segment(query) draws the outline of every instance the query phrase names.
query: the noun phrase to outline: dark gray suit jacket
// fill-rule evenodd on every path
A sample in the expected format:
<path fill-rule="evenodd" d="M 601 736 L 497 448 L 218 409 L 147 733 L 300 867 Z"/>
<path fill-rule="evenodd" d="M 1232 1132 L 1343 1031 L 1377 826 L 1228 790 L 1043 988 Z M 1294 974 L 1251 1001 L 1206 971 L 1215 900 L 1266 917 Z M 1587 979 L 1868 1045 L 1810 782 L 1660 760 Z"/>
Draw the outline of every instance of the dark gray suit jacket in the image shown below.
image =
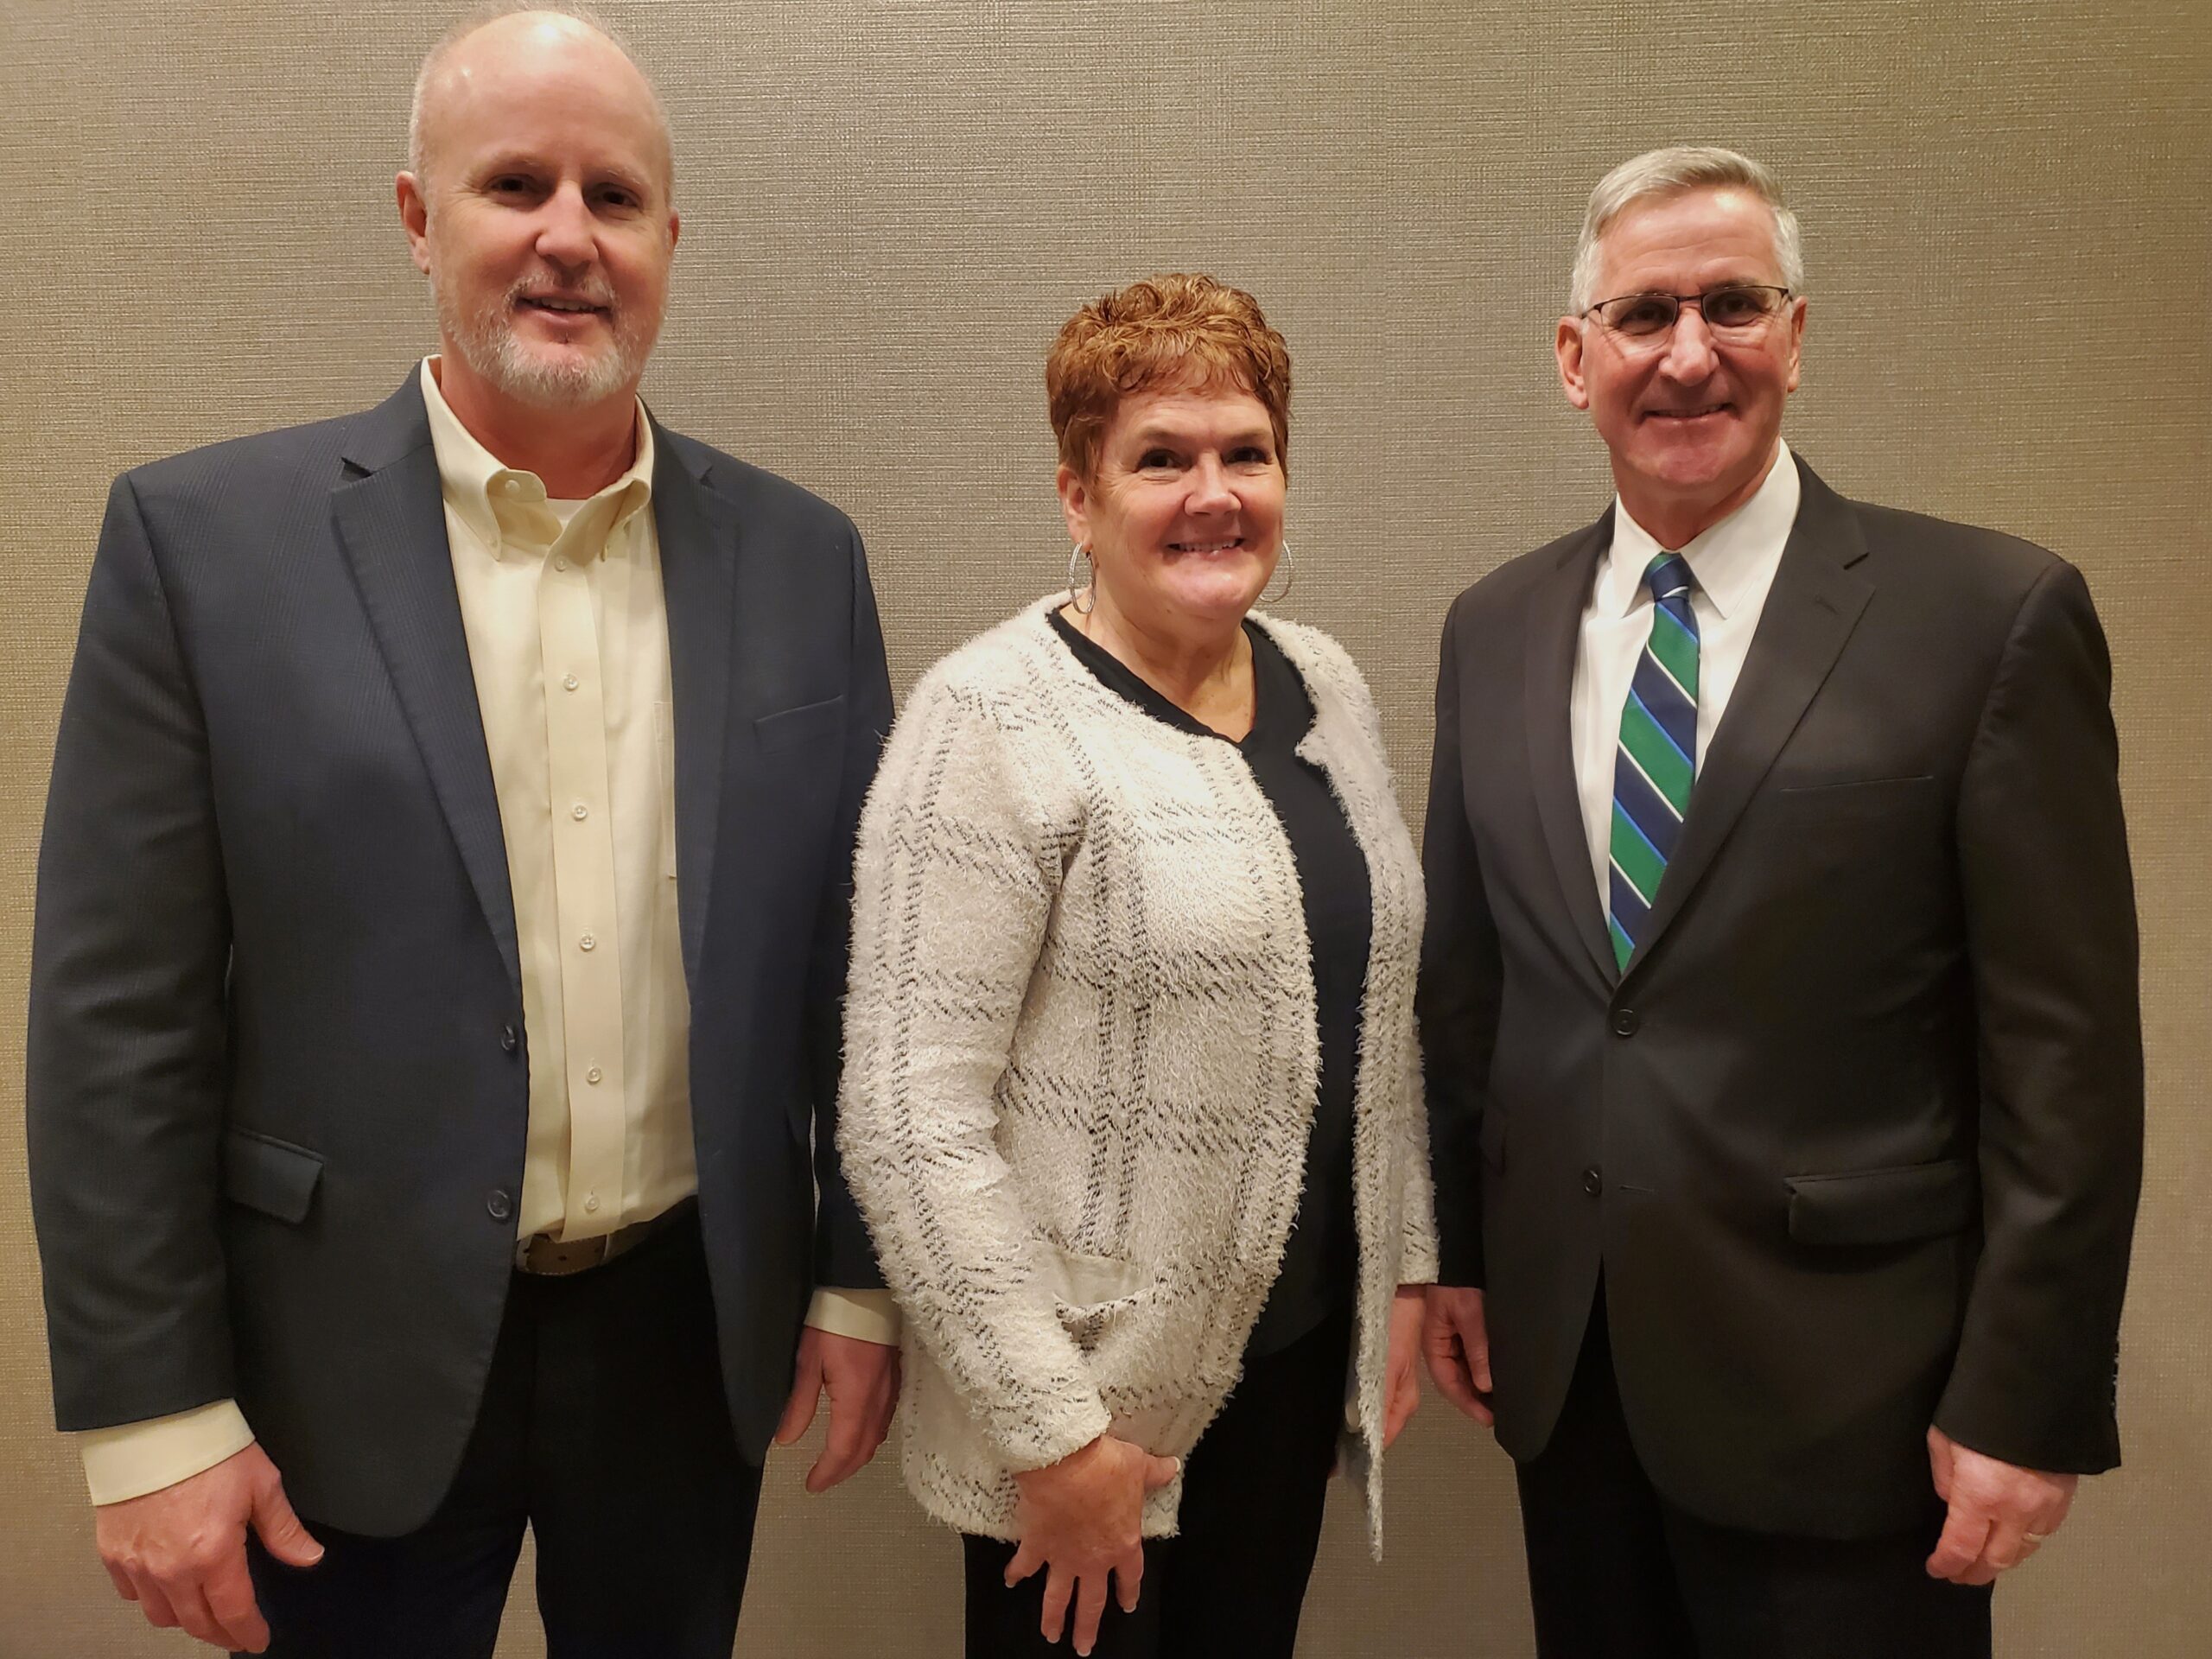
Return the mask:
<path fill-rule="evenodd" d="M 448 1486 L 473 1422 L 507 1291 L 524 1154 L 528 1071 L 510 885 L 423 399 L 415 378 L 370 412 L 222 444 L 130 472 L 111 492 L 60 724 L 40 869 L 29 1023 L 29 1133 L 59 1422 L 66 1430 L 125 1423 L 235 1395 L 304 1514 L 349 1531 L 393 1535 L 423 1522 Z M 664 575 L 674 695 L 680 934 L 691 1005 L 690 1080 L 701 1212 L 733 1418 L 745 1455 L 761 1458 L 782 1403 L 810 1284 L 880 1285 L 870 1245 L 836 1168 L 833 1126 L 853 833 L 893 710 L 861 538 L 842 514 L 791 485 L 657 426 L 653 505 Z"/>
<path fill-rule="evenodd" d="M 1711 1521 L 1765 1530 L 1851 1537 L 1916 1524 L 1931 1500 L 1924 1432 L 1932 1421 L 1973 1449 L 2042 1470 L 2095 1471 L 2117 1462 L 2113 1357 L 2140 1167 L 2142 1084 L 2135 923 L 2103 638 L 2078 573 L 2018 539 L 1841 499 L 1802 467 L 1802 502 L 1743 672 L 1704 764 L 1640 954 L 1617 972 L 1591 868 L 1570 752 L 1569 695 L 1580 622 L 1611 518 L 1508 564 L 1459 596 L 1445 629 L 1425 855 L 1431 898 L 1421 1003 L 1446 1281 L 1486 1287 L 1500 1442 L 1524 1460 L 1546 1446 L 1565 1398 L 1602 1265 L 1618 1387 L 1637 1449 L 1662 1492 Z"/>

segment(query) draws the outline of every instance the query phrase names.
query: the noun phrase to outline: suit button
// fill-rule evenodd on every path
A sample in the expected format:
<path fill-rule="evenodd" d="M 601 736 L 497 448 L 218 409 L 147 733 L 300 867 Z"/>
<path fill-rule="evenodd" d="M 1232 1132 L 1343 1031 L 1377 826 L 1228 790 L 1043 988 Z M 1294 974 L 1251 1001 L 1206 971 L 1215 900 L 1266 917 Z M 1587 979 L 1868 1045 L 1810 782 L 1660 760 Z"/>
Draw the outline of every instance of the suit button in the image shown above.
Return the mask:
<path fill-rule="evenodd" d="M 487 1214 L 495 1221 L 505 1222 L 512 1219 L 513 1213 L 513 1201 L 509 1192 L 503 1189 L 494 1189 L 487 1197 L 486 1205 Z"/>
<path fill-rule="evenodd" d="M 1600 1168 L 1593 1165 L 1584 1171 L 1582 1176 L 1582 1183 L 1585 1192 L 1593 1198 L 1600 1196 L 1604 1188 Z"/>
<path fill-rule="evenodd" d="M 512 1024 L 502 1027 L 499 1038 L 500 1046 L 503 1051 L 511 1054 L 515 1052 L 519 1046 L 518 1033 Z"/>
<path fill-rule="evenodd" d="M 1610 1027 L 1616 1036 L 1624 1038 L 1633 1036 L 1640 1027 L 1640 1018 L 1633 1009 L 1624 1007 L 1614 1010 Z"/>

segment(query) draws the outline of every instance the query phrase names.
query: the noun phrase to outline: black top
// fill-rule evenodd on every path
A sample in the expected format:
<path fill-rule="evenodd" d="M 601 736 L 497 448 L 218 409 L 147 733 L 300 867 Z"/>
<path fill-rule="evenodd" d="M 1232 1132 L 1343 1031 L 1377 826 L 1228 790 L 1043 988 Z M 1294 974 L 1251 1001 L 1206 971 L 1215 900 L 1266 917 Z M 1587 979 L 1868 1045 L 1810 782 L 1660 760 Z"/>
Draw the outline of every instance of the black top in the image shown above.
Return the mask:
<path fill-rule="evenodd" d="M 1263 629 L 1248 621 L 1243 625 L 1254 654 L 1255 719 L 1247 737 L 1236 744 L 1289 840 L 1300 884 L 1315 984 L 1319 1057 L 1319 1085 L 1300 1203 L 1274 1284 L 1248 1342 L 1249 1357 L 1274 1352 L 1303 1337 L 1352 1300 L 1357 1274 L 1357 1238 L 1352 1184 L 1353 1094 L 1371 929 L 1371 898 L 1366 861 L 1324 773 L 1294 752 L 1312 726 L 1315 712 L 1300 675 Z M 1191 716 L 1098 645 L 1075 630 L 1056 609 L 1049 620 L 1076 656 L 1101 682 L 1160 721 L 1194 735 L 1231 741 Z"/>

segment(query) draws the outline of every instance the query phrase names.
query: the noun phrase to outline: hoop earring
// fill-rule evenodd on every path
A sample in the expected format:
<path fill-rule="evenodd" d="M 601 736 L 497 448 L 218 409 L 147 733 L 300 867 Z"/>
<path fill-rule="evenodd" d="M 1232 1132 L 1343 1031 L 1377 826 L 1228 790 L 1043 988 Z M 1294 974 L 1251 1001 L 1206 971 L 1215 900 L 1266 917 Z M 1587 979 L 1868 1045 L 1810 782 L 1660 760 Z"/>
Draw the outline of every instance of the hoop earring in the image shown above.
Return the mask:
<path fill-rule="evenodd" d="M 1081 594 L 1091 592 L 1095 582 L 1095 566 L 1091 559 L 1089 543 L 1078 543 L 1071 550 L 1067 568 L 1067 581 L 1070 607 L 1079 615 L 1089 615 L 1096 607 L 1095 592 L 1088 603 L 1084 602 Z M 1084 566 L 1083 581 L 1077 582 L 1077 562 Z"/>
<path fill-rule="evenodd" d="M 1294 583 L 1294 559 L 1290 544 L 1286 538 L 1280 543 L 1278 570 L 1285 581 L 1281 591 L 1270 600 L 1264 591 L 1258 596 L 1261 601 L 1271 604 L 1279 603 L 1288 595 Z"/>

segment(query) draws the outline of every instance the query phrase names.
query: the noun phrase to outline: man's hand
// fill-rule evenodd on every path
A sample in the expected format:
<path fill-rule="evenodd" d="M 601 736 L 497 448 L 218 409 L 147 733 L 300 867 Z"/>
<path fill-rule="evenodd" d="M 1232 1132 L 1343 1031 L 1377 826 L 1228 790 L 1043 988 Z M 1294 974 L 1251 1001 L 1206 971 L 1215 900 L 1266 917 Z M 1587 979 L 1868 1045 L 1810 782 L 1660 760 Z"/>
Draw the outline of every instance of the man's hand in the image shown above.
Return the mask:
<path fill-rule="evenodd" d="M 257 1604 L 245 1559 L 246 1529 L 251 1524 L 272 1557 L 290 1567 L 307 1567 L 321 1560 L 323 1548 L 308 1534 L 283 1495 L 278 1471 L 257 1444 L 251 1444 L 222 1462 L 175 1484 L 145 1496 L 95 1508 L 99 1553 L 121 1596 L 139 1603 L 149 1624 L 161 1628 L 178 1627 L 219 1649 L 258 1653 L 266 1647 L 270 1635 Z"/>
<path fill-rule="evenodd" d="M 1925 1567 L 1929 1575 L 1964 1585 L 1984 1586 L 2023 1561 L 2063 1522 L 2078 1486 L 2078 1475 L 2043 1472 L 2005 1463 L 1961 1446 L 1932 1426 L 1927 1435 L 1936 1492 L 1948 1506 L 1945 1524 Z"/>
<path fill-rule="evenodd" d="M 1384 1447 L 1392 1445 L 1419 1406 L 1420 1394 L 1418 1376 L 1421 1339 L 1425 1312 L 1425 1286 L 1402 1284 L 1396 1290 L 1390 1314 L 1385 1375 Z"/>
<path fill-rule="evenodd" d="M 1489 1400 L 1492 1384 L 1483 1292 L 1479 1289 L 1434 1285 L 1427 1287 L 1421 1342 L 1430 1375 L 1441 1392 L 1464 1414 L 1486 1427 L 1494 1424 L 1494 1413 Z"/>
<path fill-rule="evenodd" d="M 793 1389 L 773 1439 L 777 1445 L 789 1445 L 800 1438 L 813 1422 L 821 1393 L 829 1393 L 830 1419 L 823 1452 L 806 1474 L 804 1486 L 811 1493 L 823 1492 L 855 1473 L 870 1459 L 887 1435 L 899 1390 L 899 1355 L 897 1346 L 834 1334 L 810 1325 L 803 1330 L 797 1355 Z"/>
<path fill-rule="evenodd" d="M 1074 1604 L 1073 1648 L 1077 1656 L 1088 1656 L 1096 1639 L 1111 1572 L 1124 1612 L 1135 1611 L 1144 1566 L 1140 1523 L 1145 1495 L 1173 1481 L 1180 1469 L 1179 1459 L 1154 1456 L 1108 1433 L 1050 1466 L 1016 1473 L 1019 1544 L 1005 1573 L 1009 1589 L 1043 1567 L 1047 1572 L 1039 1628 L 1046 1643 L 1057 1643 L 1063 1633 L 1071 1599 Z"/>

